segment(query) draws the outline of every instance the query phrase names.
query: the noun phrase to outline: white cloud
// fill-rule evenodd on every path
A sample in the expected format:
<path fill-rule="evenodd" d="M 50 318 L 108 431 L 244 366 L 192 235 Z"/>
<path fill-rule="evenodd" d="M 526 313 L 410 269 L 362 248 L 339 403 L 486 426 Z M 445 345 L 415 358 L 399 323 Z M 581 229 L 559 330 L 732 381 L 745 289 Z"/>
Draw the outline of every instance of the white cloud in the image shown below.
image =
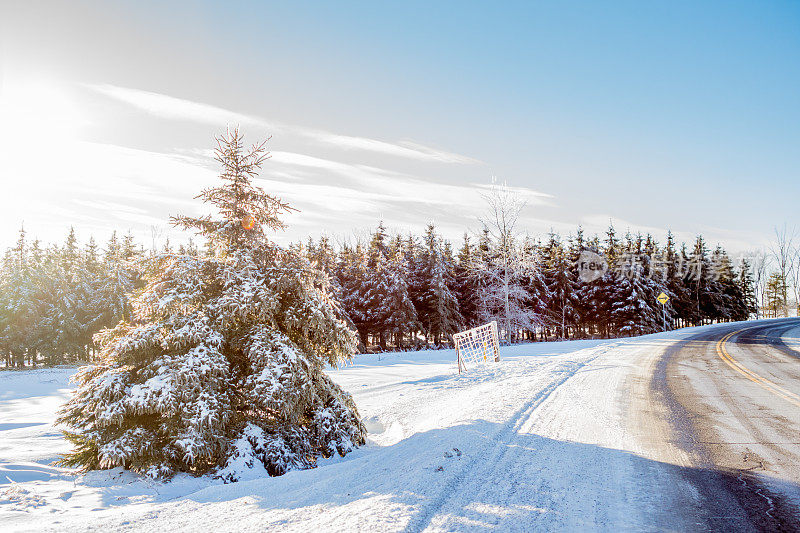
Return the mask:
<path fill-rule="evenodd" d="M 372 226 L 381 218 L 401 229 L 417 229 L 435 218 L 442 228 L 452 225 L 456 237 L 482 210 L 481 187 L 468 183 L 446 183 L 439 166 L 407 173 L 391 170 L 398 161 L 382 156 L 376 166 L 346 162 L 360 159 L 346 152 L 356 150 L 432 163 L 475 163 L 469 158 L 406 141 L 398 144 L 304 128 L 272 125 L 258 118 L 212 106 L 150 92 L 105 85 L 84 86 L 152 115 L 195 123 L 219 125 L 233 123 L 285 128 L 286 137 L 294 136 L 294 145 L 320 149 L 320 143 L 340 150 L 325 150 L 325 157 L 285 150 L 271 152 L 271 159 L 265 163 L 261 183 L 268 190 L 302 210 L 286 217 L 291 229 L 280 239 L 285 241 L 324 231 L 345 232 Z M 193 198 L 204 188 L 216 182 L 217 168 L 211 149 L 188 146 L 164 153 L 81 140 L 64 135 L 51 145 L 47 158 L 42 158 L 34 142 L 14 149 L 0 148 L 0 170 L 6 195 L 0 198 L 0 214 L 7 232 L 2 236 L 8 243 L 23 219 L 32 233 L 47 241 L 60 240 L 68 227 L 74 224 L 84 237 L 92 232 L 100 241 L 113 230 L 131 230 L 146 238 L 152 225 L 168 228 L 170 214 L 201 214 L 208 210 Z M 537 204 L 548 195 L 521 188 Z M 183 236 L 175 230 L 166 230 L 174 242 Z M 437 175 L 437 179 L 427 178 L 426 173 Z"/>
<path fill-rule="evenodd" d="M 105 84 L 86 84 L 85 87 L 111 98 L 121 101 L 148 113 L 164 118 L 176 120 L 184 120 L 220 126 L 253 124 L 265 127 L 272 127 L 261 119 L 210 105 L 173 97 L 163 94 Z"/>
<path fill-rule="evenodd" d="M 280 163 L 293 166 L 297 166 L 335 171 L 340 171 L 352 168 L 352 166 L 327 159 L 319 158 L 312 156 L 292 152 L 278 151 L 270 151 L 270 163 Z"/>
<path fill-rule="evenodd" d="M 428 147 L 408 141 L 396 144 L 368 138 L 339 135 L 317 130 L 304 129 L 298 131 L 298 133 L 324 143 L 350 150 L 361 150 L 426 161 L 434 161 L 446 163 L 474 164 L 480 161 L 464 156 Z"/>
<path fill-rule="evenodd" d="M 21 220 L 36 234 L 47 240 L 60 239 L 66 227 L 73 224 L 86 235 L 92 231 L 100 240 L 113 229 L 124 231 L 131 228 L 142 237 L 147 237 L 151 225 L 168 227 L 170 214 L 201 214 L 207 210 L 194 198 L 203 188 L 216 183 L 217 169 L 210 166 L 207 151 L 187 150 L 172 155 L 107 144 L 76 141 L 59 146 L 58 158 L 42 160 L 36 167 L 29 166 L 27 157 L 7 159 L 0 165 L 3 175 L 14 176 L 15 194 L 0 199 L 0 208 L 8 230 L 4 237 L 8 243 Z M 449 184 L 372 166 L 351 164 L 292 152 L 276 151 L 265 164 L 258 184 L 302 211 L 287 218 L 291 229 L 279 238 L 285 241 L 324 231 L 346 233 L 357 227 L 371 227 L 381 218 L 399 227 L 417 229 L 434 218 L 445 225 L 463 226 L 451 234 L 456 237 L 484 209 L 479 187 L 469 184 Z M 180 240 L 182 234 L 169 229 L 172 241 Z"/>
<path fill-rule="evenodd" d="M 413 142 L 409 140 L 405 140 L 398 143 L 407 149 L 428 155 L 433 158 L 443 162 L 451 163 L 474 164 L 482 163 L 481 161 L 476 159 L 461 155 L 436 149 Z"/>
<path fill-rule="evenodd" d="M 330 192 L 331 173 L 338 176 L 334 186 L 345 191 L 352 197 L 369 198 L 385 207 L 401 202 L 425 205 L 439 205 L 454 211 L 476 213 L 484 208 L 485 203 L 480 193 L 486 189 L 484 184 L 450 184 L 371 166 L 351 164 L 289 152 L 273 152 L 271 160 L 265 168 L 265 174 L 272 174 L 276 169 L 270 167 L 275 164 L 283 166 L 324 171 L 324 173 L 303 171 L 303 175 L 307 180 L 314 179 L 316 184 L 306 184 L 306 187 L 320 187 L 319 196 L 324 199 Z M 528 199 L 529 203 L 534 205 L 542 204 L 552 196 L 525 188 L 518 187 L 513 189 L 515 193 Z M 281 174 L 293 174 L 287 169 L 278 169 Z"/>
<path fill-rule="evenodd" d="M 275 132 L 279 131 L 298 136 L 319 143 L 345 150 L 357 150 L 398 157 L 431 162 L 469 164 L 479 163 L 477 159 L 429 147 L 410 141 L 395 143 L 368 138 L 337 134 L 322 130 L 282 124 L 274 121 L 268 121 L 256 116 L 239 113 L 211 105 L 178 98 L 158 93 L 104 84 L 100 85 L 86 84 L 87 88 L 156 116 L 176 120 L 184 120 L 221 126 L 230 125 L 254 125 Z"/>
<path fill-rule="evenodd" d="M 133 149 L 114 145 L 77 141 L 58 143 L 45 158 L 39 157 L 35 166 L 30 164 L 32 154 L 25 152 L 6 153 L 0 160 L 0 173 L 5 191 L 11 189 L 14 193 L 0 196 L 0 213 L 4 232 L 3 237 L 8 243 L 9 231 L 15 231 L 21 221 L 44 240 L 60 239 L 66 228 L 73 224 L 100 237 L 114 229 L 125 231 L 130 227 L 143 232 L 151 224 L 167 225 L 169 215 L 184 211 L 195 212 L 199 209 L 192 198 L 203 188 L 216 180 L 216 172 L 190 162 L 184 157 Z"/>

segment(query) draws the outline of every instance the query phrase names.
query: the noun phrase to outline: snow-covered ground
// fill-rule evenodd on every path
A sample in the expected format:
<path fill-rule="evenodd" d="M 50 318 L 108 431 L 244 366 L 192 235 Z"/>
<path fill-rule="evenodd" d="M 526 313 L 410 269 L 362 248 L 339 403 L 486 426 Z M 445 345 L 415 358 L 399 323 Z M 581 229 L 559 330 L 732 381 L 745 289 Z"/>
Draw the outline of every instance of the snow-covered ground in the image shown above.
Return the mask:
<path fill-rule="evenodd" d="M 482 530 L 495 525 L 504 530 L 553 529 L 660 529 L 667 524 L 682 529 L 669 509 L 673 495 L 686 493 L 679 471 L 684 461 L 679 450 L 666 454 L 648 445 L 658 426 L 657 418 L 628 412 L 632 396 L 647 394 L 647 377 L 663 349 L 693 330 L 628 339 L 526 344 L 501 349 L 501 362 L 459 376 L 451 350 L 359 356 L 354 364 L 330 372 L 339 383 L 353 394 L 370 433 L 368 444 L 343 458 L 324 459 L 317 469 L 291 472 L 281 477 L 254 479 L 226 485 L 209 478 L 177 477 L 168 483 L 156 483 L 117 469 L 77 475 L 49 465 L 68 445 L 52 425 L 56 409 L 68 394 L 71 369 L 0 372 L 0 522 L 3 530 L 107 530 L 111 529 L 253 531 L 273 529 L 302 531 L 333 530 Z"/>
<path fill-rule="evenodd" d="M 784 332 L 781 339 L 784 344 L 789 348 L 795 351 L 800 352 L 800 326 L 793 328 L 788 330 Z"/>

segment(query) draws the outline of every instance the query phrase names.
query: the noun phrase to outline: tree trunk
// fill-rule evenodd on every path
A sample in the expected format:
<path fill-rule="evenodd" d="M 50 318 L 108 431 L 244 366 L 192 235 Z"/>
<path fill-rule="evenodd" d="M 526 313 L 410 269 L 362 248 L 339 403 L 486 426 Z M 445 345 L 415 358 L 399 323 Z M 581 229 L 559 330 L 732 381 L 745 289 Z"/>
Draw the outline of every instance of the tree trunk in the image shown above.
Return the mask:
<path fill-rule="evenodd" d="M 505 317 L 505 325 L 507 342 L 510 343 L 510 316 L 509 293 L 509 286 L 508 263 L 508 259 L 507 256 L 505 260 L 504 277 L 504 283 Z"/>

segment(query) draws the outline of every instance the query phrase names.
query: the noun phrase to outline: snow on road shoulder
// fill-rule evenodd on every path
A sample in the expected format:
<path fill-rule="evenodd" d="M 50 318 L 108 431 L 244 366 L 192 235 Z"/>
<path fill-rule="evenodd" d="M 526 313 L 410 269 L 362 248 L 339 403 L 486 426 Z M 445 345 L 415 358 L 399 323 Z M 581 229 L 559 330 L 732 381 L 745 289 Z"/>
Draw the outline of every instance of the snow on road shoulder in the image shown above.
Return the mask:
<path fill-rule="evenodd" d="M 796 327 L 789 329 L 782 334 L 781 339 L 785 346 L 796 352 L 800 355 L 800 325 L 796 326 Z"/>
<path fill-rule="evenodd" d="M 391 445 L 412 434 L 479 418 L 491 421 L 502 420 L 511 415 L 508 409 L 515 409 L 537 383 L 550 383 L 555 375 L 570 374 L 571 366 L 593 356 L 593 346 L 612 344 L 607 340 L 599 340 L 516 345 L 502 348 L 500 365 L 490 364 L 459 376 L 454 350 L 407 352 L 358 356 L 354 362 L 342 368 L 328 371 L 333 379 L 353 395 L 370 433 L 369 441 L 381 445 Z"/>
<path fill-rule="evenodd" d="M 46 464 L 68 446 L 51 425 L 57 405 L 64 399 L 68 370 L 56 370 L 48 392 L 40 380 L 27 397 L 24 383 L 37 378 L 9 371 L 0 377 L 15 394 L 0 401 L 1 424 L 40 424 L 8 429 L 17 432 L 14 441 L 1 432 L 4 454 L 0 458 L 8 471 L 25 465 L 48 470 L 49 477 L 11 479 L 19 483 L 0 485 L 0 523 L 21 530 L 103 529 L 127 526 L 147 530 L 178 529 L 262 530 L 274 527 L 287 530 L 422 529 L 480 529 L 489 524 L 513 525 L 515 520 L 537 520 L 543 526 L 579 527 L 587 517 L 582 501 L 593 501 L 595 490 L 610 490 L 599 479 L 600 464 L 605 456 L 596 446 L 638 451 L 621 420 L 618 388 L 642 355 L 661 349 L 681 333 L 635 339 L 526 344 L 502 348 L 501 361 L 459 376 L 453 350 L 413 352 L 358 356 L 351 365 L 329 371 L 334 379 L 353 395 L 370 432 L 367 445 L 342 458 L 323 459 L 317 469 L 291 472 L 278 478 L 255 479 L 227 485 L 211 479 L 179 476 L 169 483 L 149 482 L 118 469 L 78 476 Z M 577 476 L 595 480 L 573 495 L 563 487 Z M 617 515 L 633 521 L 632 503 L 625 500 L 615 507 Z M 575 457 L 584 457 L 580 471 L 569 467 Z M 514 492 L 536 481 L 534 492 Z M 583 518 L 569 519 L 567 510 L 577 510 Z M 591 444 L 592 455 L 582 448 L 569 443 Z"/>

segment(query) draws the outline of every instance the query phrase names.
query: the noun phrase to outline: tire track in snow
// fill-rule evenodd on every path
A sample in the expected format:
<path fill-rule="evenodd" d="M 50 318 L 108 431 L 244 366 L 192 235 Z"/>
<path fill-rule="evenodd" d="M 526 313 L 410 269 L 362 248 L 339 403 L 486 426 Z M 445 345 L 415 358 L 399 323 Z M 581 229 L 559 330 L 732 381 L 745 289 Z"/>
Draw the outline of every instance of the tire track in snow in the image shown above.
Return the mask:
<path fill-rule="evenodd" d="M 503 428 L 492 436 L 489 442 L 485 445 L 467 462 L 446 481 L 436 497 L 422 508 L 410 521 L 403 531 L 410 532 L 419 532 L 429 527 L 434 519 L 445 507 L 454 502 L 472 501 L 471 494 L 465 494 L 460 488 L 476 479 L 487 479 L 491 477 L 484 474 L 499 471 L 496 467 L 506 456 L 520 430 L 531 417 L 538 407 L 558 388 L 583 368 L 608 351 L 616 347 L 618 343 L 612 343 L 598 348 L 591 348 L 587 351 L 596 352 L 594 356 L 581 362 L 574 362 L 574 367 L 539 391 L 503 424 Z M 576 352 L 572 355 L 577 355 L 581 352 Z"/>

